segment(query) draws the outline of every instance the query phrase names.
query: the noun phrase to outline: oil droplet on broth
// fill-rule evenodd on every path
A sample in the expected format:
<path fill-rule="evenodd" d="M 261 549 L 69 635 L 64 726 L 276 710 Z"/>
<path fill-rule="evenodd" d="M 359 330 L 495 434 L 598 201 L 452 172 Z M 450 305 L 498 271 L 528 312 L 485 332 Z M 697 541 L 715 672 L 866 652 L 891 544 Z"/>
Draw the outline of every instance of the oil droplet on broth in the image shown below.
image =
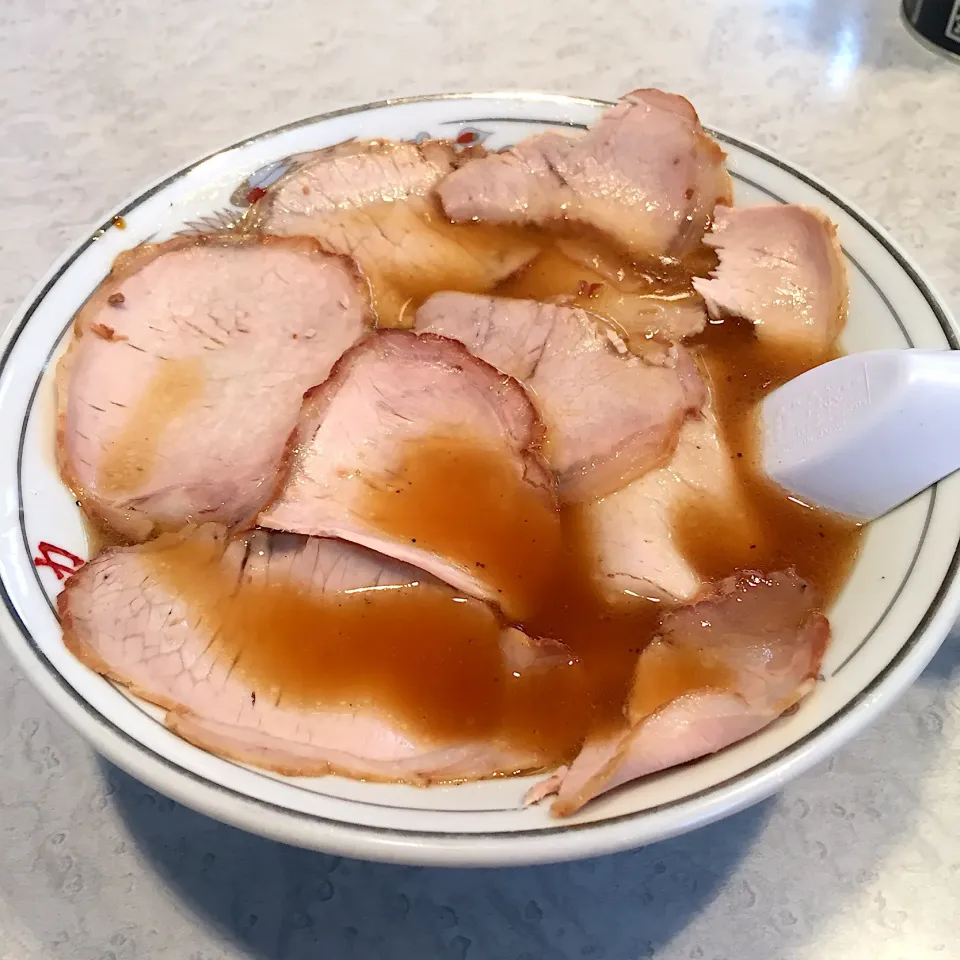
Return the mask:
<path fill-rule="evenodd" d="M 599 592 L 595 579 L 594 549 L 585 507 L 578 505 L 563 505 L 560 511 L 562 545 L 552 578 L 543 592 L 539 606 L 523 624 L 523 628 L 531 635 L 559 638 L 583 667 L 582 691 L 575 707 L 581 735 L 618 728 L 622 724 L 626 700 L 631 688 L 638 656 L 656 632 L 663 604 L 640 597 L 626 598 L 613 605 Z M 553 708 L 543 716 L 553 722 L 561 712 Z"/>

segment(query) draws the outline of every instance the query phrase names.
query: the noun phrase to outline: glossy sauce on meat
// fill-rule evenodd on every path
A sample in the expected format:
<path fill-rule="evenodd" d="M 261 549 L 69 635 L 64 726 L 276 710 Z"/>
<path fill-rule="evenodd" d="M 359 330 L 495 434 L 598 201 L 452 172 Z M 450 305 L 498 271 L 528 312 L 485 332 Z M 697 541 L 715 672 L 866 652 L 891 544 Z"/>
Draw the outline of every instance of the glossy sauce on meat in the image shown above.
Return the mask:
<path fill-rule="evenodd" d="M 152 379 L 131 414 L 127 425 L 113 443 L 103 460 L 97 479 L 98 486 L 105 494 L 124 494 L 137 489 L 152 469 L 164 429 L 176 418 L 186 413 L 202 398 L 205 376 L 203 363 L 200 357 L 167 361 Z"/>
<path fill-rule="evenodd" d="M 403 723 L 439 741 L 468 737 L 499 737 L 544 748 L 557 764 L 573 759 L 586 733 L 614 725 L 621 719 L 638 654 L 654 636 L 664 603 L 640 598 L 612 610 L 595 591 L 588 573 L 589 553 L 578 507 L 562 507 L 558 528 L 537 496 L 514 497 L 500 463 L 461 438 L 435 438 L 410 447 L 392 483 L 371 486 L 367 509 L 385 529 L 457 552 L 459 561 L 480 565 L 510 590 L 522 592 L 529 613 L 520 625 L 530 636 L 560 639 L 572 653 L 565 667 L 526 676 L 504 670 L 499 654 L 498 629 L 473 606 L 419 587 L 366 592 L 337 604 L 315 600 L 282 583 L 234 593 L 196 555 L 153 555 L 151 572 L 197 608 L 223 619 L 219 641 L 254 686 L 278 687 L 284 695 L 312 702 L 376 701 Z M 743 567 L 771 570 L 792 566 L 829 598 L 836 594 L 856 557 L 860 531 L 856 524 L 801 505 L 757 475 L 750 410 L 769 389 L 828 357 L 788 355 L 760 347 L 746 323 L 716 323 L 691 344 L 710 378 L 722 431 L 737 454 L 739 477 L 762 520 L 763 540 L 749 542 L 705 504 L 690 503 L 675 518 L 678 543 L 699 574 L 713 581 Z M 591 311 L 603 284 L 608 295 L 689 296 L 691 273 L 709 268 L 713 252 L 703 249 L 690 262 L 616 266 L 622 289 L 611 283 L 611 251 L 597 244 L 595 270 L 583 266 L 585 249 L 597 239 L 586 233 L 560 237 L 553 233 L 466 224 L 455 227 L 459 235 L 475 229 L 478 244 L 536 239 L 542 252 L 529 266 L 493 291 L 501 295 L 547 299 L 563 296 Z M 657 666 L 648 697 L 650 710 L 695 682 L 724 687 L 721 674 L 706 676 L 695 658 L 676 657 Z M 395 306 L 389 323 L 405 325 L 418 305 L 435 291 L 470 287 L 446 276 L 441 280 L 388 278 Z"/>
<path fill-rule="evenodd" d="M 392 512 L 394 529 L 417 531 L 440 549 L 450 549 L 455 543 L 466 557 L 483 557 L 488 570 L 498 572 L 502 583 L 522 592 L 522 604 L 529 612 L 518 625 L 530 636 L 560 639 L 569 649 L 581 675 L 573 699 L 569 678 L 563 670 L 549 673 L 542 678 L 538 727 L 553 728 L 557 763 L 572 758 L 586 729 L 616 722 L 629 687 L 634 659 L 651 635 L 659 612 L 656 604 L 639 601 L 631 610 L 612 613 L 594 590 L 588 567 L 590 550 L 581 530 L 578 507 L 561 507 L 558 527 L 538 496 L 527 493 L 520 498 L 509 493 L 511 479 L 497 461 L 482 451 L 470 450 L 454 441 L 445 447 L 432 440 L 410 450 L 407 463 L 416 466 L 404 474 L 410 485 L 409 501 L 391 511 L 391 490 L 378 490 L 373 498 L 386 517 Z M 423 669 L 423 662 L 414 657 L 407 663 L 413 677 Z M 519 727 L 513 729 L 513 736 L 525 736 Z M 495 698 L 498 692 L 491 687 L 487 695 Z"/>
<path fill-rule="evenodd" d="M 469 569 L 477 579 L 493 588 L 513 610 L 532 611 L 554 577 L 554 568 L 561 549 L 561 530 L 553 503 L 541 490 L 519 481 L 514 463 L 501 452 L 484 447 L 468 437 L 437 436 L 408 443 L 402 453 L 398 469 L 379 483 L 368 482 L 361 511 L 376 528 L 442 555 Z"/>
<path fill-rule="evenodd" d="M 248 683 L 252 694 L 303 705 L 320 704 L 375 705 L 419 738 L 440 744 L 465 740 L 504 738 L 554 753 L 565 751 L 582 722 L 575 714 L 582 670 L 574 658 L 546 673 L 505 669 L 500 652 L 500 625 L 481 602 L 462 602 L 448 589 L 429 582 L 355 590 L 330 600 L 281 581 L 253 584 L 225 573 L 218 560 L 222 551 L 211 541 L 189 538 L 148 550 L 144 555 L 151 577 L 162 587 L 200 611 L 220 653 Z M 568 723 L 553 724 L 553 711 L 568 706 Z"/>
<path fill-rule="evenodd" d="M 342 211 L 328 218 L 327 227 L 331 238 L 350 237 L 373 229 L 400 244 L 405 237 L 415 252 L 419 246 L 423 258 L 399 258 L 380 264 L 358 249 L 355 254 L 370 285 L 371 301 L 381 327 L 412 327 L 414 310 L 431 294 L 439 290 L 454 290 L 471 293 L 485 293 L 489 288 L 484 265 L 492 249 L 505 260 L 515 257 L 515 262 L 526 262 L 528 249 L 533 254 L 538 245 L 534 231 L 523 227 L 507 227 L 476 223 L 460 224 L 452 223 L 444 217 L 437 201 L 427 197 L 416 197 L 404 202 L 380 202 Z M 338 244 L 338 248 L 349 249 L 349 244 Z"/>

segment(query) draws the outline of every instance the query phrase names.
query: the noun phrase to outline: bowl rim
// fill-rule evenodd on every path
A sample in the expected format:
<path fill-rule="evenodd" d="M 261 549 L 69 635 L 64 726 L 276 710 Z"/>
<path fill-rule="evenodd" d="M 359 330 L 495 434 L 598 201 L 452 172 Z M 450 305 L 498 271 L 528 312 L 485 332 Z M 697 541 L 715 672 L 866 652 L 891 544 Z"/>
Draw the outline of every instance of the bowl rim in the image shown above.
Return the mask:
<path fill-rule="evenodd" d="M 15 609 L 4 583 L 0 580 L 0 633 L 20 666 L 50 705 L 112 762 L 155 789 L 200 812 L 234 826 L 284 842 L 370 860 L 452 866 L 487 866 L 552 862 L 610 853 L 664 839 L 728 816 L 766 798 L 849 740 L 895 701 L 919 675 L 960 615 L 960 542 L 939 587 L 916 627 L 877 676 L 832 716 L 792 744 L 788 755 L 774 755 L 731 779 L 669 804 L 669 811 L 657 807 L 552 831 L 515 831 L 500 834 L 422 833 L 414 830 L 360 826 L 300 812 L 251 797 L 174 764 L 112 723 L 77 693 L 48 660 Z M 303 118 L 255 134 L 211 152 L 155 181 L 126 201 L 60 257 L 25 299 L 0 338 L 0 370 L 41 301 L 75 260 L 110 226 L 111 222 L 213 157 L 302 126 L 393 106 L 440 101 L 508 100 L 604 108 L 614 105 L 609 101 L 548 93 L 509 91 L 431 94 L 380 100 Z M 953 350 L 960 349 L 960 328 L 918 265 L 875 220 L 831 190 L 823 181 L 754 143 L 714 127 L 706 127 L 714 137 L 765 160 L 814 188 L 856 220 L 894 259 L 928 303 Z"/>

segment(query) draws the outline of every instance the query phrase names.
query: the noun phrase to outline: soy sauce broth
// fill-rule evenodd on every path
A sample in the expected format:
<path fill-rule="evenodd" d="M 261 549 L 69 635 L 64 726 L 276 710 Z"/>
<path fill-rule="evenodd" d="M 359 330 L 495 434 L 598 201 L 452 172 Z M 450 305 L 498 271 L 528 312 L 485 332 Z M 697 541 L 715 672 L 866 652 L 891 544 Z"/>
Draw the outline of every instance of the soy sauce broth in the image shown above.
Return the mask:
<path fill-rule="evenodd" d="M 637 597 L 612 605 L 596 592 L 591 575 L 592 553 L 582 507 L 564 506 L 553 523 L 544 521 L 542 501 L 503 494 L 510 467 L 463 438 L 433 438 L 407 449 L 397 477 L 371 494 L 366 508 L 384 530 L 443 550 L 463 563 L 477 565 L 524 610 L 518 623 L 529 635 L 561 639 L 572 655 L 563 669 L 520 676 L 504 669 L 499 657 L 499 625 L 455 613 L 433 590 L 410 588 L 401 596 L 369 595 L 361 605 L 318 599 L 276 582 L 244 597 L 242 610 L 229 612 L 224 652 L 243 651 L 242 664 L 251 686 L 278 684 L 301 702 L 323 704 L 360 701 L 375 703 L 405 728 L 432 743 L 488 738 L 538 750 L 545 767 L 572 760 L 587 733 L 620 725 L 638 656 L 655 634 L 665 603 Z M 861 532 L 857 524 L 801 504 L 763 478 L 757 470 L 753 408 L 770 389 L 829 357 L 777 350 L 760 344 L 746 322 L 713 324 L 691 344 L 710 383 L 717 415 L 745 497 L 758 518 L 763 536 L 752 538 L 706 503 L 690 501 L 674 517 L 676 543 L 701 576 L 710 581 L 744 568 L 766 571 L 794 567 L 828 599 L 836 594 L 855 560 Z M 550 232 L 458 225 L 457 235 L 476 227 L 478 243 L 536 242 L 540 252 L 529 265 L 491 292 L 512 297 L 559 298 L 596 311 L 598 283 L 610 304 L 620 296 L 690 296 L 692 275 L 710 269 L 715 255 L 704 247 L 685 263 L 631 264 L 587 231 Z M 161 575 L 197 611 L 231 602 L 195 563 L 168 559 Z M 444 276 L 442 287 L 398 283 L 388 324 L 408 325 L 416 307 L 438 289 L 476 289 L 472 279 Z M 670 664 L 670 684 L 683 684 L 684 664 Z M 586 263 L 591 243 L 597 255 L 589 268 Z"/>
<path fill-rule="evenodd" d="M 688 503 L 674 519 L 674 537 L 685 557 L 704 580 L 717 580 L 739 569 L 756 569 L 767 572 L 792 567 L 818 590 L 825 603 L 834 599 L 848 576 L 859 550 L 863 524 L 804 503 L 767 479 L 761 470 L 756 408 L 764 396 L 782 384 L 808 370 L 840 355 L 836 348 L 821 352 L 767 345 L 757 338 L 752 325 L 740 319 L 709 323 L 705 332 L 689 344 L 697 355 L 708 382 L 721 433 L 725 439 L 744 498 L 760 528 L 760 535 L 743 535 L 743 531 L 702 500 Z"/>
<path fill-rule="evenodd" d="M 449 559 L 464 569 L 491 593 L 501 608 L 521 620 L 532 614 L 555 578 L 555 569 L 561 549 L 561 528 L 552 500 L 538 488 L 521 480 L 512 458 L 467 436 L 432 436 L 405 444 L 396 469 L 382 482 L 367 484 L 358 511 L 372 527 Z"/>
<path fill-rule="evenodd" d="M 588 719 L 583 714 L 583 668 L 575 658 L 566 658 L 548 672 L 506 668 L 501 651 L 503 625 L 492 608 L 478 601 L 468 601 L 424 575 L 415 575 L 409 583 L 324 596 L 302 588 L 301 582 L 274 578 L 238 578 L 235 569 L 222 566 L 223 546 L 212 538 L 194 537 L 155 540 L 143 553 L 152 580 L 170 594 L 185 599 L 193 609 L 201 611 L 218 657 L 232 664 L 230 673 L 249 689 L 251 700 L 304 710 L 330 706 L 347 710 L 374 706 L 423 745 L 441 747 L 457 741 L 501 741 L 550 761 L 555 757 L 568 755 Z"/>
<path fill-rule="evenodd" d="M 510 605 L 526 611 L 515 623 L 529 636 L 559 639 L 568 647 L 579 672 L 575 691 L 567 671 L 545 673 L 537 690 L 542 707 L 532 712 L 513 704 L 513 716 L 537 717 L 537 726 L 553 730 L 554 762 L 571 760 L 586 730 L 612 726 L 620 719 L 638 653 L 653 634 L 659 614 L 659 604 L 638 599 L 612 611 L 594 587 L 591 564 L 592 548 L 579 506 L 562 506 L 558 517 L 527 484 L 517 485 L 515 464 L 462 438 L 430 438 L 410 446 L 390 484 L 368 491 L 367 505 L 381 520 L 381 529 L 416 537 L 417 545 L 429 547 L 470 567 L 481 563 L 480 581 L 490 574 L 509 594 Z M 423 669 L 423 662 L 412 656 L 410 684 Z M 513 726 L 511 737 L 522 741 L 524 730 Z M 501 692 L 491 685 L 488 696 L 496 698 Z"/>

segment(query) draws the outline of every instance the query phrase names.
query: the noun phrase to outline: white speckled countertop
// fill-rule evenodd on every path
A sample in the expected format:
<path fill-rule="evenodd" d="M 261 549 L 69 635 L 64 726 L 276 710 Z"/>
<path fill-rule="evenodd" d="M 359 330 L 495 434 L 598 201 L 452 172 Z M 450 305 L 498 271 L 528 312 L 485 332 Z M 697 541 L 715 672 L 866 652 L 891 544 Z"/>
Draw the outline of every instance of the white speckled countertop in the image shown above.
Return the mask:
<path fill-rule="evenodd" d="M 960 636 L 954 635 L 905 699 L 864 736 L 771 801 L 694 834 L 639 851 L 572 865 L 497 871 L 444 871 L 370 865 L 295 850 L 237 832 L 173 804 L 106 764 L 56 717 L 0 651 L 0 960 L 226 960 L 352 960 L 443 957 L 461 960 L 640 960 L 950 960 L 960 957 Z M 897 0 L 685 0 L 631 4 L 609 0 L 490 0 L 475 4 L 374 0 L 5 0 L 0 7 L 0 315 L 5 321 L 52 260 L 103 214 L 156 176 L 253 132 L 328 109 L 390 96 L 442 91 L 539 89 L 608 98 L 638 86 L 657 85 L 689 96 L 705 121 L 769 146 L 817 174 L 884 224 L 914 253 L 955 310 L 960 308 L 960 209 L 957 174 L 960 67 L 917 46 L 897 20 Z"/>

